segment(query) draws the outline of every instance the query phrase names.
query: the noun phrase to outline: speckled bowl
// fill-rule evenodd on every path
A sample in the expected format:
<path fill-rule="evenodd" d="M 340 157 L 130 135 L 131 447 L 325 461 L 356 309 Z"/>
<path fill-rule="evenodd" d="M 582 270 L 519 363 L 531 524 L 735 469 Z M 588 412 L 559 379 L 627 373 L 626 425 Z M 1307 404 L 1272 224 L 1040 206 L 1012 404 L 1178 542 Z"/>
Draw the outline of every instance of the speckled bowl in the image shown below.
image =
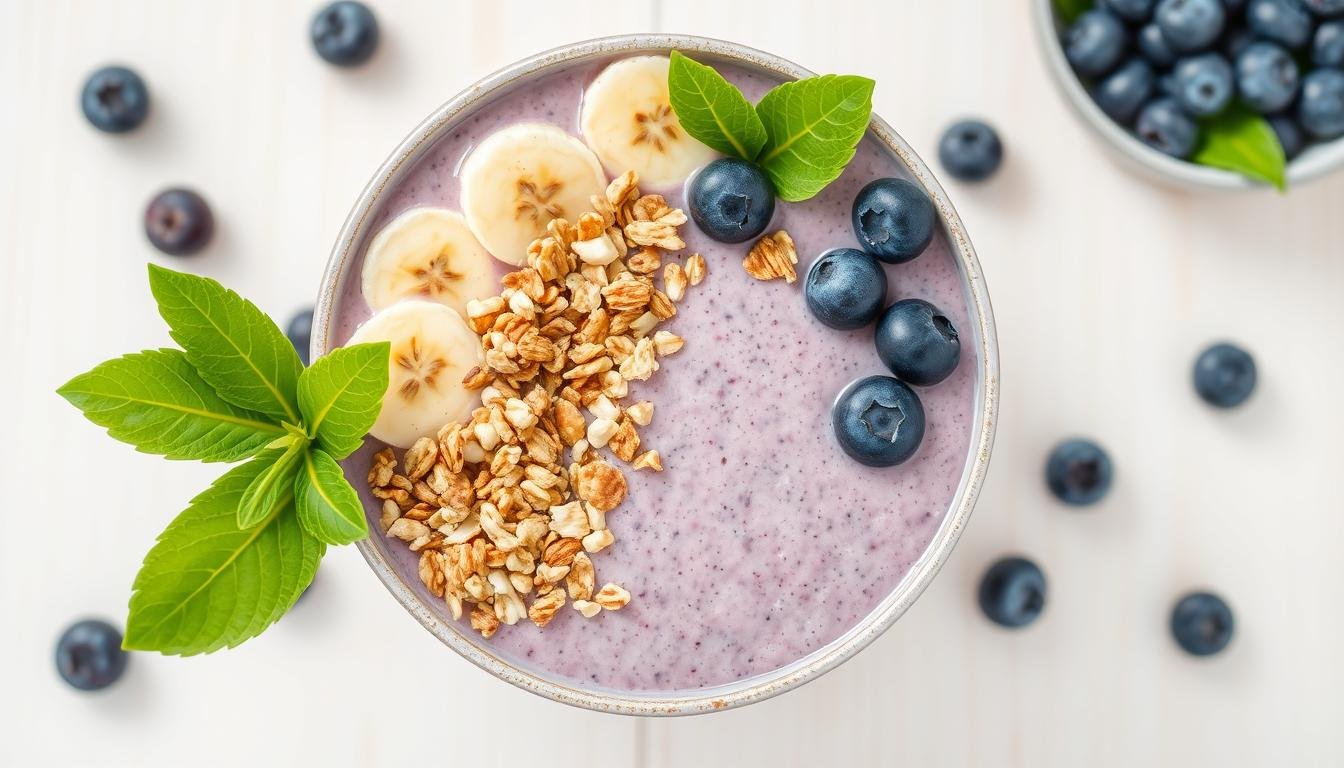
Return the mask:
<path fill-rule="evenodd" d="M 951 505 L 928 549 L 891 594 L 859 624 L 828 645 L 778 670 L 723 686 L 673 694 L 613 694 L 546 678 L 522 669 L 493 653 L 489 646 L 440 617 L 441 606 L 429 607 L 391 562 L 388 539 L 376 535 L 357 545 L 372 569 L 397 600 L 431 633 L 477 666 L 521 688 L 564 703 L 600 711 L 640 715 L 683 715 L 733 708 L 774 696 L 818 677 L 863 649 L 897 620 L 929 584 L 951 552 L 969 518 L 985 474 L 993 442 L 998 396 L 997 344 L 990 303 L 978 261 L 957 213 L 925 164 L 885 122 L 874 117 L 869 133 L 891 150 L 933 199 L 963 280 L 977 362 L 974 419 L 966 463 Z M 312 354 L 322 356 L 332 345 L 332 318 L 339 287 L 363 248 L 384 194 L 395 187 L 425 153 L 469 113 L 515 81 L 566 66 L 627 54 L 664 53 L 674 49 L 695 53 L 703 61 L 729 63 L 789 80 L 812 74 L 778 57 L 728 42 L 680 35 L 629 35 L 577 43 L 529 58 L 482 79 L 441 106 L 393 152 L 358 198 L 338 238 L 323 279 L 316 307 Z"/>
<path fill-rule="evenodd" d="M 1076 114 L 1129 167 L 1152 179 L 1169 184 L 1209 189 L 1230 190 L 1264 189 L 1264 185 L 1237 173 L 1178 160 L 1151 148 L 1105 114 L 1091 97 L 1066 60 L 1060 41 L 1060 23 L 1055 13 L 1052 0 L 1032 0 L 1038 42 L 1050 73 Z M 1290 187 L 1321 177 L 1344 166 L 1344 139 L 1311 146 L 1292 161 L 1287 168 L 1287 179 Z"/>

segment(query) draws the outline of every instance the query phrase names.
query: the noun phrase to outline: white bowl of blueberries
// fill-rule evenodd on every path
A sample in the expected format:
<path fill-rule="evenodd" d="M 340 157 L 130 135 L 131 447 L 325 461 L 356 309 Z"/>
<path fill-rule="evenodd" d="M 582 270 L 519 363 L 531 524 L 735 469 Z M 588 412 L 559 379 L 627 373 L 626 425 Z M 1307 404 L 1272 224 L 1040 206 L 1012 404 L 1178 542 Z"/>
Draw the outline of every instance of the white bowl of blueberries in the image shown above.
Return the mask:
<path fill-rule="evenodd" d="M 1316 178 L 1344 165 L 1344 99 L 1344 0 L 1036 0 L 1036 21 L 1049 67 L 1078 113 L 1124 157 L 1161 179 L 1210 188 L 1243 189 L 1269 184 L 1282 188 Z"/>

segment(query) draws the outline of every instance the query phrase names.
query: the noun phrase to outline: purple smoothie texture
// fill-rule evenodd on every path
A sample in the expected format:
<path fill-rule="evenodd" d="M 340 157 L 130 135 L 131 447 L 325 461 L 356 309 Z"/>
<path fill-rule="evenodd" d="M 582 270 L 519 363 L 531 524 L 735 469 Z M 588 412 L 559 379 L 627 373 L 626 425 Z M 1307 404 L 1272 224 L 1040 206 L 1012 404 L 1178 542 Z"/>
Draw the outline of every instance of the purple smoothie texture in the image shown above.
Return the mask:
<path fill-rule="evenodd" d="M 844 456 L 830 428 L 831 403 L 844 385 L 859 377 L 886 372 L 875 353 L 871 327 L 845 333 L 824 327 L 810 315 L 803 300 L 801 276 L 820 253 L 834 247 L 857 247 L 849 218 L 854 196 L 865 183 L 879 177 L 908 176 L 897 159 L 869 136 L 842 177 L 809 202 L 779 204 L 769 232 L 785 228 L 797 243 L 799 283 L 757 282 L 740 265 L 749 245 L 723 245 L 702 236 L 691 223 L 682 229 L 688 245 L 678 262 L 699 251 L 708 262 L 708 277 L 687 293 L 667 327 L 687 340 L 648 383 L 632 387 L 630 402 L 649 398 L 656 406 L 653 423 L 641 431 L 643 446 L 661 451 L 665 472 L 626 471 L 629 496 L 607 519 L 617 543 L 593 557 L 599 583 L 616 582 L 633 595 L 628 607 L 587 620 L 567 605 L 545 630 L 524 621 L 484 641 L 462 620 L 463 635 L 525 671 L 587 689 L 638 692 L 689 691 L 728 684 L 778 669 L 817 651 L 852 629 L 890 594 L 926 550 L 955 498 L 971 449 L 979 363 L 961 272 L 941 231 L 924 254 L 906 265 L 888 266 L 889 300 L 923 298 L 942 309 L 962 335 L 962 360 L 945 382 L 919 390 L 929 425 L 920 451 L 904 465 L 882 469 L 865 467 Z M 550 121 L 578 136 L 577 118 L 583 87 L 601 68 L 584 66 L 536 80 L 483 106 L 443 139 L 384 200 L 374 228 L 417 204 L 458 208 L 457 169 L 470 148 L 501 127 L 524 121 Z M 355 278 L 342 287 L 333 323 L 333 342 L 343 343 L 370 314 Z M 408 585 L 449 622 L 447 608 L 419 584 L 415 556 L 399 540 L 378 541 Z M 347 473 L 363 495 L 372 531 L 378 528 L 378 506 L 363 488 L 370 455 L 383 446 L 370 444 L 345 462 Z M 719 67 L 753 102 L 775 83 L 749 72 Z M 680 188 L 660 190 L 672 205 L 685 208 Z M 360 275 L 358 262 L 346 274 Z"/>

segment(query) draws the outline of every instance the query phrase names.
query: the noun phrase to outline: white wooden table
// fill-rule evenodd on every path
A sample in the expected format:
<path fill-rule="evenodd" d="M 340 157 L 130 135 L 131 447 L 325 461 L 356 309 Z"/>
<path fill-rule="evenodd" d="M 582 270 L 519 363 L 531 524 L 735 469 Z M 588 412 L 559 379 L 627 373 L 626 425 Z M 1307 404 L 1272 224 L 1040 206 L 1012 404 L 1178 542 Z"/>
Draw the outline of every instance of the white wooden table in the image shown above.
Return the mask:
<path fill-rule="evenodd" d="M 1344 270 L 1344 174 L 1292 193 L 1224 196 L 1160 190 L 1113 164 L 1075 121 L 1045 75 L 1021 0 L 919 0 L 735 3 L 712 0 L 375 2 L 386 40 L 369 67 L 346 73 L 320 63 L 305 40 L 313 0 L 249 0 L 232 2 L 3 0 L 0 12 L 0 335 L 5 362 L 0 389 L 9 412 L 0 470 L 7 496 L 0 560 L 0 766 L 355 765 L 519 765 L 520 755 L 566 754 L 565 763 L 622 766 L 916 765 L 920 766 L 1344 765 L 1344 667 L 1338 646 L 1344 626 L 1344 507 L 1339 496 Z M 590 36 L 633 31 L 675 31 L 730 38 L 789 57 L 813 69 L 875 76 L 877 109 L 929 159 L 941 126 L 960 114 L 985 115 L 1002 129 L 1010 161 L 988 186 L 949 186 L 978 248 L 998 313 L 1004 393 L 996 457 L 975 518 L 943 574 L 893 631 L 845 666 L 800 691 L 740 711 L 680 721 L 639 721 L 572 710 L 519 692 L 452 655 L 404 614 L 350 548 L 331 553 L 309 598 L 264 637 L 235 651 L 190 660 L 138 655 L 124 681 L 103 695 L 79 695 L 60 684 L 51 661 L 55 636 L 70 619 L 87 613 L 122 619 L 132 576 L 155 535 L 217 469 L 169 464 L 110 441 L 52 393 L 59 382 L 107 357 L 169 341 L 147 292 L 143 262 L 157 259 L 139 232 L 143 203 L 162 185 L 197 186 L 214 205 L 220 230 L 213 248 L 185 265 L 230 283 L 280 317 L 310 301 L 331 243 L 356 193 L 393 145 L 433 107 L 472 80 L 534 51 Z M 1021 633 L 996 630 L 977 614 L 973 589 L 988 560 L 1012 550 L 1030 554 L 1048 570 L 1051 592 L 1044 619 Z M 1055 439 L 1075 432 L 1099 437 L 1118 461 L 1118 488 L 1098 509 L 1071 513 L 1051 501 L 1041 483 L 1043 456 Z M 125 61 L 144 73 L 155 99 L 152 121 L 128 137 L 100 136 L 82 121 L 76 99 L 84 75 L 104 61 Z M 1261 363 L 1262 387 L 1248 408 L 1227 415 L 1202 408 L 1188 386 L 1190 360 L 1202 343 L 1222 336 L 1245 342 Z M 1165 629 L 1176 594 L 1203 585 L 1225 594 L 1237 612 L 1237 638 L 1223 657 L 1197 662 L 1177 652 Z M 542 724 L 563 743 L 528 744 Z"/>

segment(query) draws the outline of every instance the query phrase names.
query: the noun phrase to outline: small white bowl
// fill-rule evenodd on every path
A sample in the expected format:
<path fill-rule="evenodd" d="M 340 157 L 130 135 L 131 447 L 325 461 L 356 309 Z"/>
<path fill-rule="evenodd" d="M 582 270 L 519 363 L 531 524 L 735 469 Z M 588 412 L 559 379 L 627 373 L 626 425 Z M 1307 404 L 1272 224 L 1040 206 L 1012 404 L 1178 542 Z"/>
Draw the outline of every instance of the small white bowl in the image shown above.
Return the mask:
<path fill-rule="evenodd" d="M 1127 165 L 1158 181 L 1208 189 L 1243 190 L 1263 188 L 1262 184 L 1237 173 L 1178 160 L 1151 148 L 1105 114 L 1095 102 L 1066 60 L 1060 41 L 1060 24 L 1055 15 L 1052 0 L 1032 0 L 1038 41 L 1050 71 L 1077 115 L 1119 155 L 1128 161 Z M 1287 180 L 1290 188 L 1323 176 L 1344 166 L 1344 139 L 1315 145 L 1303 152 L 1287 166 Z"/>

